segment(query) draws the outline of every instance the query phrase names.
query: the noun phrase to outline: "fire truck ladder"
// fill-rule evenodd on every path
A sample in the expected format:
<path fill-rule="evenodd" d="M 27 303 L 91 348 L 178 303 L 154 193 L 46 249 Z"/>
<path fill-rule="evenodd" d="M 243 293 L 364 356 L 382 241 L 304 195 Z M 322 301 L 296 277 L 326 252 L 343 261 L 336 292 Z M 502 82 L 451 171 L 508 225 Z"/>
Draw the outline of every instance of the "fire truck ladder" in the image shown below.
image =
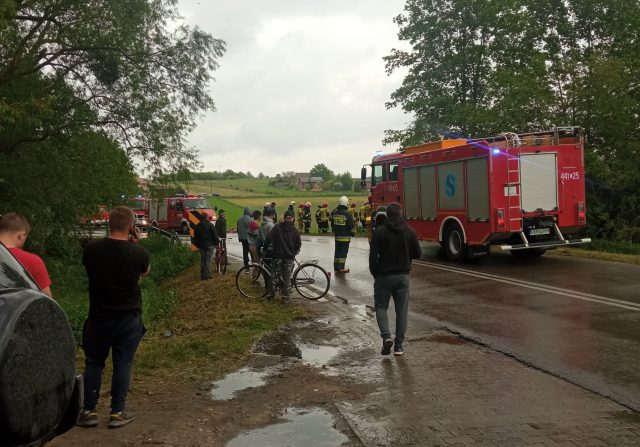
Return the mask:
<path fill-rule="evenodd" d="M 520 177 L 520 161 L 518 148 L 521 146 L 521 140 L 517 134 L 513 133 L 504 134 L 506 141 L 506 146 L 505 153 L 507 157 L 507 181 L 506 185 L 508 206 L 507 207 L 507 219 L 509 223 L 509 230 L 515 232 L 520 232 L 523 237 L 522 231 Z M 525 240 L 523 241 L 526 245 L 529 242 Z"/>

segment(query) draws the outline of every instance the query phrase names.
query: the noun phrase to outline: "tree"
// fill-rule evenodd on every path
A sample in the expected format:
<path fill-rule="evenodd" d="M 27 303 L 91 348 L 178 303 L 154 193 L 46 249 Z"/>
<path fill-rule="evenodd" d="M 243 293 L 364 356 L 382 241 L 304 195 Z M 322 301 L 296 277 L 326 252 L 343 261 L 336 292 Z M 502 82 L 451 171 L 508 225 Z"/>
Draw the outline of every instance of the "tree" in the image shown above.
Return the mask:
<path fill-rule="evenodd" d="M 313 166 L 313 167 L 310 171 L 310 177 L 322 177 L 325 182 L 329 182 L 335 177 L 334 173 L 327 167 L 323 163 L 317 164 Z"/>
<path fill-rule="evenodd" d="M 345 172 L 345 173 L 337 175 L 336 177 L 336 181 L 338 182 L 340 186 L 340 190 L 345 191 L 352 191 L 353 189 L 353 179 L 350 173 L 349 172 Z"/>
<path fill-rule="evenodd" d="M 111 138 L 125 147 L 129 156 L 145 162 L 146 166 L 156 171 L 185 168 L 193 165 L 194 153 L 185 149 L 185 135 L 193 128 L 195 120 L 202 112 L 214 109 L 214 102 L 208 91 L 208 85 L 225 49 L 225 43 L 197 29 L 185 25 L 178 13 L 175 0 L 115 0 L 107 2 L 64 0 L 35 0 L 27 2 L 7 2 L 3 0 L 0 6 L 0 72 L 0 152 L 7 153 L 27 148 L 26 144 L 91 128 L 101 129 Z"/>
<path fill-rule="evenodd" d="M 3 198 L 0 212 L 15 211 L 22 213 L 33 223 L 33 244 L 42 245 L 49 234 L 72 231 L 80 217 L 93 214 L 100 204 L 111 205 L 117 202 L 122 195 L 135 195 L 138 191 L 138 185 L 130 162 L 117 143 L 101 134 L 89 132 L 69 138 L 53 137 L 45 142 L 25 144 L 27 148 L 10 157 L 0 152 L 0 163 L 3 167 L 0 182 L 0 194 Z"/>
<path fill-rule="evenodd" d="M 394 19 L 399 26 L 399 38 L 410 43 L 410 50 L 393 49 L 385 59 L 388 74 L 400 69 L 408 71 L 401 87 L 393 92 L 387 107 L 399 107 L 414 117 L 407 128 L 386 130 L 385 143 L 396 143 L 405 146 L 443 137 L 481 137 L 507 131 L 535 131 L 555 125 L 578 125 L 585 128 L 588 200 L 594 207 L 589 216 L 591 231 L 604 237 L 618 237 L 640 242 L 640 232 L 637 219 L 640 202 L 636 179 L 640 163 L 640 45 L 637 35 L 640 24 L 640 4 L 635 0 L 493 0 L 482 2 L 467 0 L 406 0 L 404 13 Z"/>

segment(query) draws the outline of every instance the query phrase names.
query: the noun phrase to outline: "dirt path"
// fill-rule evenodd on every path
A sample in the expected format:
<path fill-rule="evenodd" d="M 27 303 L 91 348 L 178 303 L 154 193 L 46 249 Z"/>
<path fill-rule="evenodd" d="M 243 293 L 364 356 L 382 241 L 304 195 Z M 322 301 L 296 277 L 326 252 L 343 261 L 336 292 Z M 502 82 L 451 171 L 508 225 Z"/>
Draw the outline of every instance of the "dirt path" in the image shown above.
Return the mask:
<path fill-rule="evenodd" d="M 78 427 L 52 442 L 50 446 L 202 446 L 223 445 L 244 432 L 232 445 L 254 445 L 257 429 L 277 423 L 276 427 L 282 426 L 290 415 L 298 426 L 295 445 L 300 445 L 309 436 L 308 445 L 318 445 L 313 438 L 322 439 L 325 445 L 361 445 L 335 407 L 335 402 L 358 400 L 375 390 L 375 380 L 360 384 L 358 371 L 372 352 L 371 333 L 354 334 L 349 327 L 349 320 L 363 315 L 364 309 L 345 305 L 341 315 L 336 315 L 334 307 L 321 302 L 313 303 L 300 299 L 295 302 L 305 308 L 305 317 L 278 331 L 266 335 L 254 345 L 254 352 L 245 368 L 230 376 L 217 387 L 209 383 L 185 385 L 143 383 L 133 389 L 127 405 L 136 416 L 136 420 L 127 426 L 113 430 L 106 428 L 108 409 L 104 404 L 100 411 L 100 426 L 89 429 Z M 356 348 L 353 354 L 344 358 L 340 346 L 347 343 L 350 349 Z M 135 388 L 157 390 L 144 393 Z M 100 401 L 107 402 L 109 396 L 104 396 Z M 345 376 L 345 368 L 352 371 Z"/>

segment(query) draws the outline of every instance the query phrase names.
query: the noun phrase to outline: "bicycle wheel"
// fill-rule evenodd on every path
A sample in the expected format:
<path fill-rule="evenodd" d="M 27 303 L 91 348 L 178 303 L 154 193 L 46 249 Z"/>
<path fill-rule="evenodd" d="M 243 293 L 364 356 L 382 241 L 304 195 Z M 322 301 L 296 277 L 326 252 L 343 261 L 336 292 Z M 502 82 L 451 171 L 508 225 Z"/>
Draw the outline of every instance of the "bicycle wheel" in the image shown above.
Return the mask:
<path fill-rule="evenodd" d="M 251 265 L 248 267 L 243 267 L 236 273 L 236 286 L 239 292 L 244 296 L 248 298 L 263 298 L 267 293 L 267 282 L 269 274 L 265 269 L 258 265 Z"/>
<path fill-rule="evenodd" d="M 216 270 L 218 274 L 222 275 L 226 273 L 226 269 L 228 264 L 228 260 L 227 256 L 226 251 L 220 254 L 220 255 L 216 257 Z"/>
<path fill-rule="evenodd" d="M 330 286 L 330 276 L 323 268 L 315 264 L 307 263 L 299 266 L 293 274 L 293 282 L 295 287 L 299 294 L 305 298 L 312 300 L 316 300 L 326 295 Z"/>

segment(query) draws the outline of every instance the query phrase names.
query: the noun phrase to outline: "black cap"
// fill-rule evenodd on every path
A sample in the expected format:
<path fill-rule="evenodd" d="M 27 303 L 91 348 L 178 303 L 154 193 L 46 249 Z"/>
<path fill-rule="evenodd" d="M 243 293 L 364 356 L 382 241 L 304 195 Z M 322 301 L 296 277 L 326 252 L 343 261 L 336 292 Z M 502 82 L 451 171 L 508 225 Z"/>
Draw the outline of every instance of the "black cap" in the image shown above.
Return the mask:
<path fill-rule="evenodd" d="M 291 217 L 289 218 L 294 218 L 294 213 L 292 211 L 288 210 L 286 212 L 285 210 L 284 217 L 285 219 Z"/>
<path fill-rule="evenodd" d="M 271 207 L 267 207 L 264 211 L 264 215 L 267 216 L 274 216 L 275 214 L 275 210 Z"/>
<path fill-rule="evenodd" d="M 224 209 L 220 208 L 220 209 L 217 211 L 221 214 L 226 212 Z"/>

